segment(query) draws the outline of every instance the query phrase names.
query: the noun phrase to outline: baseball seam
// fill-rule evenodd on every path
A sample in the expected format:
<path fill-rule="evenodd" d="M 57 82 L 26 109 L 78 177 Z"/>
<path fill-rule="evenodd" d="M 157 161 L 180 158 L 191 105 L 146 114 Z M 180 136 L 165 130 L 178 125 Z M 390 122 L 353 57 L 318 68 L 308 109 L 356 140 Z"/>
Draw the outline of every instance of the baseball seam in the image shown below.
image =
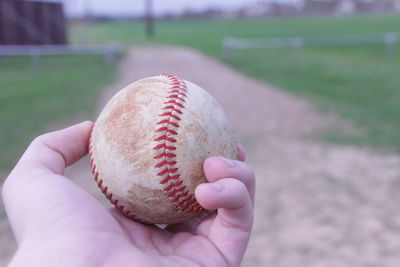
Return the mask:
<path fill-rule="evenodd" d="M 92 137 L 93 129 L 91 130 L 89 141 L 89 149 L 88 147 L 89 153 L 90 165 L 92 173 L 93 173 L 94 179 L 101 191 L 106 197 L 110 202 L 113 205 L 121 212 L 125 215 L 134 219 L 139 219 L 123 205 L 118 202 L 120 201 L 113 198 L 113 194 L 110 192 L 109 187 L 104 184 L 103 180 L 99 177 L 100 175 L 97 169 L 97 168 L 93 155 Z"/>
<path fill-rule="evenodd" d="M 175 154 L 178 133 L 179 123 L 184 110 L 188 91 L 185 81 L 175 76 L 167 74 L 159 75 L 166 78 L 169 80 L 170 86 L 166 99 L 159 115 L 160 119 L 157 123 L 158 128 L 154 131 L 158 136 L 153 140 L 159 143 L 152 148 L 156 151 L 156 155 L 152 157 L 158 161 L 155 167 L 159 170 L 157 175 L 161 177 L 160 184 L 164 186 L 164 191 L 168 197 L 182 212 L 195 213 L 202 211 L 203 209 L 197 202 L 193 194 L 190 194 L 181 178 L 177 165 L 176 156 L 176 152 Z"/>

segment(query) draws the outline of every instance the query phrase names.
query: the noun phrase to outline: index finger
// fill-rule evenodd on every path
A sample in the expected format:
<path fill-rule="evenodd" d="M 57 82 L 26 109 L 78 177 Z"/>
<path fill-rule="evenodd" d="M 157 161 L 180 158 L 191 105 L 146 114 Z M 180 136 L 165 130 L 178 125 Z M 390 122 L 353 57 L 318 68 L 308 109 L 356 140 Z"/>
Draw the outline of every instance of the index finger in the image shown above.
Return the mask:
<path fill-rule="evenodd" d="M 19 176 L 22 180 L 28 173 L 29 176 L 53 173 L 63 175 L 65 168 L 87 154 L 87 145 L 90 131 L 92 127 L 93 123 L 88 121 L 75 125 L 71 126 L 65 129 L 44 134 L 34 139 L 28 147 L 11 173 L 9 177 L 13 178 Z"/>
<path fill-rule="evenodd" d="M 45 134 L 35 139 L 27 149 L 16 166 L 5 181 L 2 190 L 5 207 L 12 227 L 16 236 L 17 240 L 20 240 L 27 227 L 33 227 L 40 224 L 46 223 L 50 219 L 50 216 L 43 216 L 49 208 L 53 211 L 46 214 L 60 214 L 64 212 L 67 205 L 58 205 L 57 209 L 52 207 L 58 203 L 70 203 L 69 201 L 65 201 L 73 191 L 75 195 L 83 195 L 79 190 L 77 186 L 61 175 L 64 171 L 65 167 L 73 163 L 82 157 L 87 153 L 87 145 L 92 124 L 91 122 L 86 122 L 58 131 Z"/>

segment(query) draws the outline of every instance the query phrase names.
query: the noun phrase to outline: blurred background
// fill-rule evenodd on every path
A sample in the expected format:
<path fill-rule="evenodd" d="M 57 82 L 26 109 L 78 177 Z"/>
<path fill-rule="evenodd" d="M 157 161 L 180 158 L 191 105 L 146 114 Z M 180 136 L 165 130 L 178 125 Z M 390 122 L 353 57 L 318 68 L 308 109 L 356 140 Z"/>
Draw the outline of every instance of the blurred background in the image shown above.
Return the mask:
<path fill-rule="evenodd" d="M 208 90 L 222 105 L 248 151 L 248 163 L 254 167 L 257 177 L 256 217 L 254 233 L 242 266 L 400 266 L 400 193 L 400 0 L 231 0 L 223 1 L 201 0 L 133 0 L 37 0 L 0 0 L 0 181 L 4 180 L 29 142 L 37 135 L 87 119 L 93 120 L 107 99 L 126 84 L 143 77 L 164 72 L 181 75 L 185 79 L 193 81 Z M 0 205 L 0 266 L 5 266 L 14 253 L 16 246 L 2 205 Z M 69 174 L 96 195 L 86 161 L 81 161 Z"/>

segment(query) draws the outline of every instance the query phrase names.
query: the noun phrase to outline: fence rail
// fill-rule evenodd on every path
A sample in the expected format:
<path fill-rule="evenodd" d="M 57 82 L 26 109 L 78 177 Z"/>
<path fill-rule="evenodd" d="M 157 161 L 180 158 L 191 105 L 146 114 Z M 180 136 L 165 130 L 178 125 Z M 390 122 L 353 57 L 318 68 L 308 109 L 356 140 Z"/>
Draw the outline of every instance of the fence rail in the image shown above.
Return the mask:
<path fill-rule="evenodd" d="M 224 56 L 227 60 L 232 54 L 236 50 L 260 49 L 291 48 L 298 50 L 304 47 L 338 46 L 370 45 L 375 44 L 384 44 L 386 58 L 392 58 L 395 53 L 395 47 L 400 41 L 400 33 L 394 32 L 387 32 L 389 33 L 377 34 L 368 34 L 346 35 L 317 36 L 303 37 L 270 38 L 264 39 L 245 39 L 241 38 L 225 37 L 222 42 Z"/>
<path fill-rule="evenodd" d="M 41 56 L 60 56 L 83 55 L 103 55 L 107 63 L 111 64 L 115 63 L 117 57 L 121 54 L 125 47 L 115 44 L 110 45 L 81 45 L 77 46 L 61 45 L 0 45 L 0 57 L 29 56 L 31 59 L 31 63 L 34 68 L 41 68 Z"/>

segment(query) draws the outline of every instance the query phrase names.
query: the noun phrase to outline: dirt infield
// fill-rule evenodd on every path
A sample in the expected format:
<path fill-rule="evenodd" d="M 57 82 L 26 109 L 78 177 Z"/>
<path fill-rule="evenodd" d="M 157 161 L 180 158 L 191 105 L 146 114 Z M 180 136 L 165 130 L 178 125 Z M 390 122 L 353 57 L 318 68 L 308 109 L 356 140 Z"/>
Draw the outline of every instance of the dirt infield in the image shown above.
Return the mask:
<path fill-rule="evenodd" d="M 256 216 L 254 232 L 243 266 L 307 267 L 318 266 L 346 267 L 371 266 L 400 266 L 400 210 L 397 206 L 400 200 L 400 157 L 396 155 L 383 155 L 364 149 L 347 146 L 329 145 L 313 140 L 312 136 L 319 131 L 333 126 L 337 127 L 341 122 L 333 116 L 321 114 L 308 102 L 247 77 L 218 62 L 190 49 L 173 47 L 133 48 L 119 68 L 121 75 L 118 82 L 104 91 L 99 107 L 120 88 L 134 80 L 159 73 L 176 74 L 205 88 L 219 101 L 226 111 L 248 153 L 248 162 L 255 170 L 257 177 Z M 95 194 L 99 193 L 92 180 L 86 159 L 67 171 L 67 175 Z M 11 235 L 5 230 L 8 226 L 3 222 L 0 227 L 5 233 L 1 235 L 0 265 L 6 263 L 15 247 L 3 251 L 11 242 Z"/>

